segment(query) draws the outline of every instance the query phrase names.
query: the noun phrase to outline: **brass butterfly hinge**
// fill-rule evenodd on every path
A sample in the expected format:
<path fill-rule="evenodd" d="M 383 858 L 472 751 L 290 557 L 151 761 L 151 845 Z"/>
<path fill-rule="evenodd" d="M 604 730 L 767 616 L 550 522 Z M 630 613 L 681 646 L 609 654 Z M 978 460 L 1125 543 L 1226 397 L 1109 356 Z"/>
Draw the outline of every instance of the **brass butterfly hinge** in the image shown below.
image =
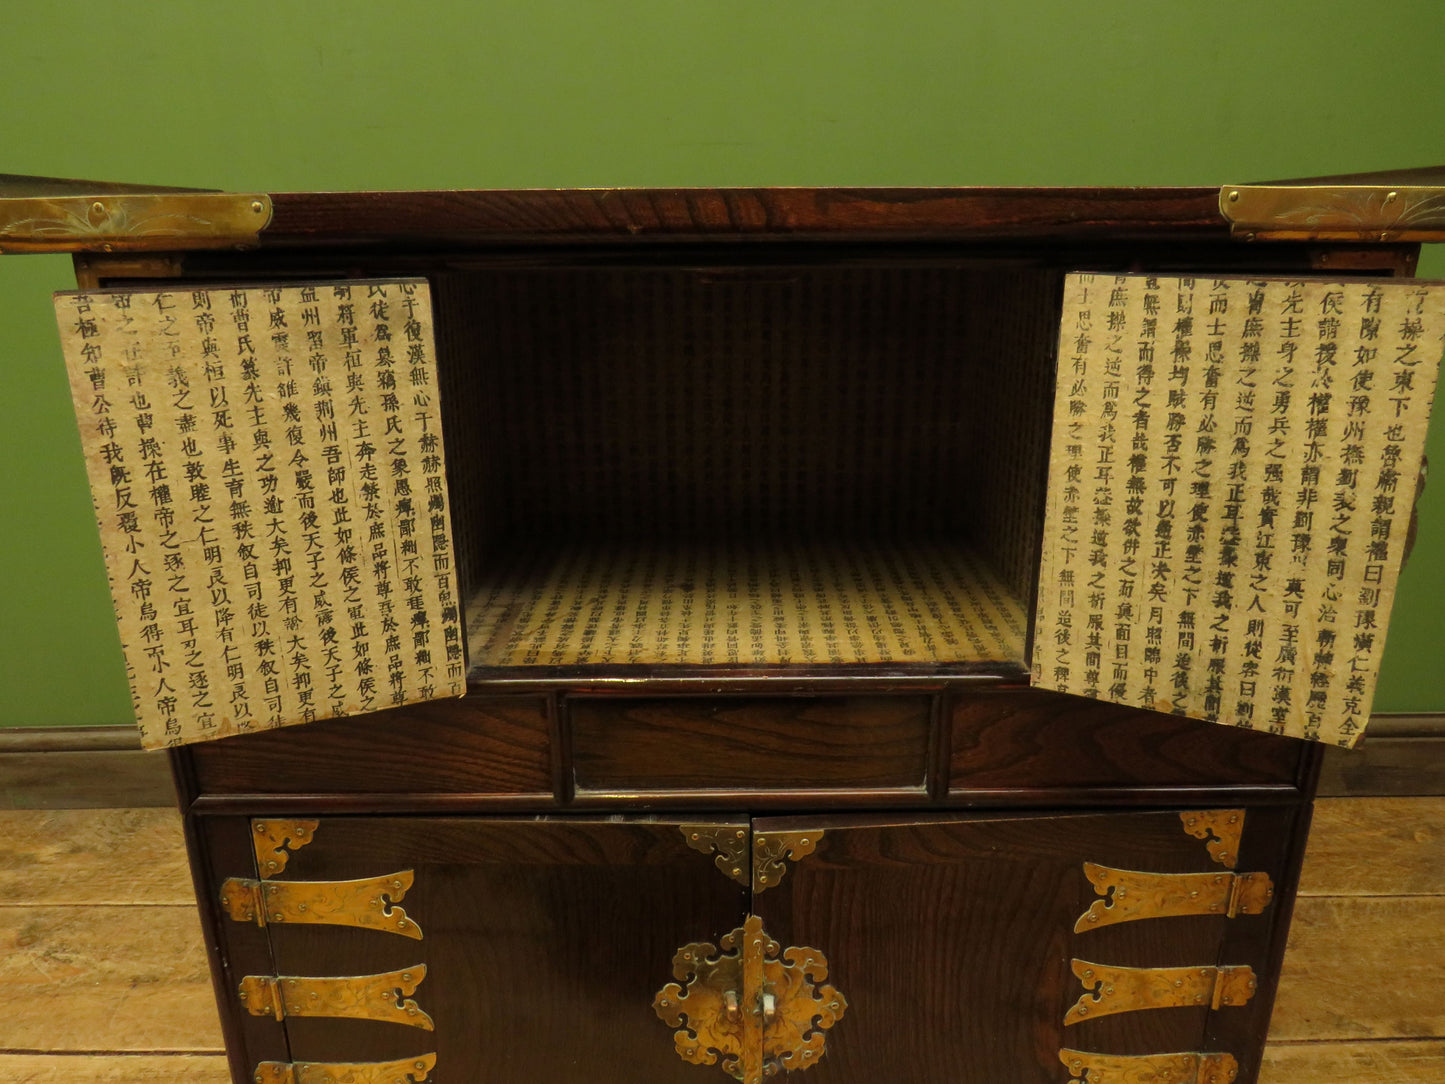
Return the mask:
<path fill-rule="evenodd" d="M 1240 914 L 1259 914 L 1270 904 L 1274 887 L 1267 874 L 1260 872 L 1237 874 L 1227 872 L 1180 874 L 1128 871 L 1086 862 L 1083 871 L 1100 896 L 1076 922 L 1074 932 L 1126 922 L 1152 918 L 1198 915 L 1218 915 L 1233 918 Z"/>
<path fill-rule="evenodd" d="M 1257 980 L 1250 966 L 1151 968 L 1113 967 L 1074 958 L 1071 969 L 1086 991 L 1064 1016 L 1066 1027 L 1090 1019 L 1127 1012 L 1176 1007 L 1205 1006 L 1215 1009 L 1246 1004 L 1255 992 Z"/>
<path fill-rule="evenodd" d="M 397 904 L 413 885 L 414 871 L 407 870 L 374 878 L 344 881 L 261 881 L 244 878 L 231 878 L 222 883 L 221 905 L 233 920 L 265 926 L 272 923 L 333 925 L 381 930 L 420 940 L 423 935 L 417 923 Z"/>
<path fill-rule="evenodd" d="M 1058 1056 L 1073 1076 L 1068 1084 L 1188 1084 L 1232 1084 L 1238 1073 L 1238 1061 L 1229 1053 L 1179 1053 L 1133 1056 L 1110 1055 L 1063 1049 Z"/>
<path fill-rule="evenodd" d="M 1185 832 L 1205 841 L 1208 854 L 1217 863 L 1231 869 L 1237 864 L 1246 811 L 1239 809 L 1225 810 L 1195 811 L 1180 813 Z"/>
<path fill-rule="evenodd" d="M 398 1061 L 381 1063 L 319 1063 L 305 1062 L 287 1063 L 268 1061 L 259 1064 L 253 1078 L 255 1084 L 425 1084 L 437 1060 L 433 1052 Z"/>
<path fill-rule="evenodd" d="M 824 832 L 819 830 L 788 832 L 771 832 L 755 835 L 753 844 L 752 889 L 756 895 L 778 884 L 787 872 L 787 860 L 797 861 L 813 853 Z"/>
<path fill-rule="evenodd" d="M 268 818 L 252 821 L 252 836 L 258 871 L 261 878 L 269 878 L 275 876 L 283 871 L 292 853 L 311 842 L 319 825 L 317 820 L 280 820 Z"/>
<path fill-rule="evenodd" d="M 673 976 L 679 981 L 665 985 L 654 998 L 653 1008 L 661 1020 L 675 1030 L 674 1045 L 682 1060 L 697 1065 L 721 1064 L 721 1068 L 742 1084 L 758 1084 L 780 1072 L 807 1068 L 817 1063 L 825 1051 L 825 1032 L 844 1016 L 848 1000 L 826 980 L 828 974 L 826 958 L 814 948 L 783 948 L 765 932 L 761 918 L 750 914 L 743 925 L 720 938 L 719 945 L 696 943 L 683 946 L 673 958 Z"/>
<path fill-rule="evenodd" d="M 341 977 L 247 976 L 241 981 L 239 996 L 252 1016 L 272 1016 L 279 1021 L 291 1017 L 353 1018 L 397 1023 L 430 1031 L 434 1029 L 433 1020 L 411 998 L 426 975 L 426 965 L 419 965 L 404 970 L 373 975 Z"/>

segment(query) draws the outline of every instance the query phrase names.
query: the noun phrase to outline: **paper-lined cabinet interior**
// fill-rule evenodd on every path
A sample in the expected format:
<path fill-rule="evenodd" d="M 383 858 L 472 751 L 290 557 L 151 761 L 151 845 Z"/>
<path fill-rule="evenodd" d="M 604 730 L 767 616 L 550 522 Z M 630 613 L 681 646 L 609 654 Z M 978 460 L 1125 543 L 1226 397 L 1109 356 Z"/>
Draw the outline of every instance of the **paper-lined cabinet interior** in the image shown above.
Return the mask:
<path fill-rule="evenodd" d="M 437 270 L 432 280 L 277 283 L 63 295 L 58 310 L 138 709 L 154 744 L 367 711 L 462 692 L 464 679 L 699 674 L 736 670 L 1032 676 L 1035 685 L 1238 726 L 1352 744 L 1365 725 L 1413 503 L 1445 321 L 1445 295 L 1430 283 L 1126 274 L 901 259 L 863 268 L 807 262 Z M 226 671 L 180 664 L 210 654 Z"/>

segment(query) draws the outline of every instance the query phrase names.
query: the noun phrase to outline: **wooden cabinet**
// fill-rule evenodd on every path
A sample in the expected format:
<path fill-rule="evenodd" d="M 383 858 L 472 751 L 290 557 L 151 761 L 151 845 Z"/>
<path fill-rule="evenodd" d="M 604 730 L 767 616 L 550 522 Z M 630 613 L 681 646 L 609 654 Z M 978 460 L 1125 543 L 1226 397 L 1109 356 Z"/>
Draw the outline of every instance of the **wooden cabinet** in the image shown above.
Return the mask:
<path fill-rule="evenodd" d="M 372 524 L 363 566 L 382 582 L 393 526 L 398 560 L 426 538 L 443 595 L 435 621 L 379 604 L 375 644 L 329 667 L 375 675 L 364 703 L 439 665 L 467 695 L 365 712 L 307 708 L 308 725 L 265 730 L 259 713 L 207 723 L 250 733 L 175 748 L 173 759 L 236 1082 L 761 1081 L 787 1072 L 829 1082 L 1251 1082 L 1257 1071 L 1309 819 L 1319 746 L 1271 734 L 1360 716 L 1398 562 L 1413 469 L 1405 437 L 1363 416 L 1391 380 L 1399 414 L 1428 398 L 1411 352 L 1439 355 L 1434 312 L 1395 320 L 1398 374 L 1349 376 L 1376 356 L 1316 344 L 1298 399 L 1250 386 L 1264 304 L 1320 307 L 1309 333 L 1334 342 L 1340 298 L 1319 284 L 1372 284 L 1409 275 L 1418 241 L 1445 237 L 1416 186 L 1404 218 L 1364 188 L 1286 189 L 407 193 L 196 196 L 57 188 L 0 199 L 9 247 L 75 249 L 83 297 L 60 303 L 83 428 L 98 424 L 100 367 L 84 367 L 96 306 L 217 304 L 240 332 L 244 436 L 267 454 L 276 432 L 305 449 L 308 403 L 336 454 L 329 484 Z M 398 451 L 385 490 L 366 421 L 344 441 L 336 410 L 401 425 L 390 333 L 359 331 L 351 291 L 397 287 L 429 302 L 435 356 L 418 321 L 412 386 L 433 432 L 424 507 L 397 481 L 411 463 Z M 317 590 L 300 601 L 285 546 L 264 571 L 253 549 L 240 556 L 255 629 L 273 592 L 296 629 L 317 620 L 327 645 L 376 616 Z M 253 500 L 315 508 L 312 476 L 249 493 L 233 435 L 234 489 L 224 507 L 239 540 L 251 536 Z M 1353 436 L 1388 463 L 1377 476 L 1265 459 Z M 278 668 L 249 693 L 232 611 L 212 600 L 232 703 L 263 702 Z M 1150 606 L 1088 593 L 1105 573 L 1128 575 L 1148 533 Z M 1117 415 L 1122 387 L 1085 388 L 1086 370 L 1125 380 L 1098 336 L 1131 334 L 1130 415 Z M 1286 490 L 1296 578 L 1267 582 Z M 114 374 L 142 385 L 162 326 Z M 168 372 L 229 380 L 177 345 Z M 1267 332 L 1282 356 L 1304 320 L 1288 311 Z M 34 225 L 68 220 L 68 199 L 85 201 L 84 236 Z M 1301 618 L 1301 582 L 1318 574 L 1326 604 Z M 127 231 L 141 210 L 182 222 L 175 230 Z M 232 428 L 224 390 L 210 388 L 215 425 Z M 136 647 L 137 682 L 168 664 Z M 1316 504 L 1335 513 L 1310 551 Z M 1356 598 L 1339 585 L 1370 560 Z M 1169 477 L 1188 467 L 1190 508 Z M 96 484 L 103 532 L 112 494 Z"/>
<path fill-rule="evenodd" d="M 1061 1051 L 1118 1056 L 1225 1053 L 1253 1073 L 1267 1022 L 1307 825 L 1314 746 L 1152 714 L 1008 687 L 944 692 L 921 688 L 864 694 L 481 697 L 189 747 L 178 753 L 236 1063 L 397 1064 L 428 1054 L 462 1080 L 703 1079 L 734 1057 L 737 1072 L 807 1071 L 821 1081 L 1070 1080 Z M 386 973 L 418 977 L 406 994 L 430 1020 L 275 1015 L 236 993 L 252 977 L 354 979 Z M 1210 970 L 1174 1004 L 1120 1008 L 1077 968 Z M 736 958 L 747 936 L 771 947 L 762 963 L 805 965 L 750 987 Z M 278 897 L 264 929 L 231 905 L 237 879 Z M 1243 984 L 1240 1004 L 1211 1003 L 1221 967 Z M 294 885 L 316 915 L 352 891 L 342 917 L 313 921 L 295 910 Z M 760 1018 L 751 1033 L 726 1015 L 727 995 Z M 763 1021 L 762 993 L 794 998 Z M 1068 741 L 1048 742 L 1049 730 L 1068 726 Z M 345 883 L 378 879 L 359 897 Z M 559 791 L 546 792 L 555 760 Z"/>

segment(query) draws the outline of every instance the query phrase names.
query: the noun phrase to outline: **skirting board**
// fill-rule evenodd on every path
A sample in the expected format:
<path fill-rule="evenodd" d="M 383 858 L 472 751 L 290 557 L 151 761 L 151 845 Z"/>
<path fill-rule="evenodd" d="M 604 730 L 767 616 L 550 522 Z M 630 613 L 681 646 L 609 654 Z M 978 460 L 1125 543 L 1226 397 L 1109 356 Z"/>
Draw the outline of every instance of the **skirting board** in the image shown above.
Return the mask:
<path fill-rule="evenodd" d="M 136 730 L 123 726 L 0 729 L 0 809 L 113 808 L 173 805 L 175 799 L 167 757 L 141 750 Z M 1319 791 L 1322 796 L 1416 796 L 1445 795 L 1445 716 L 1445 712 L 1415 715 L 1383 714 L 1373 717 L 1367 738 L 1354 750 L 1331 749 L 1326 752 Z"/>

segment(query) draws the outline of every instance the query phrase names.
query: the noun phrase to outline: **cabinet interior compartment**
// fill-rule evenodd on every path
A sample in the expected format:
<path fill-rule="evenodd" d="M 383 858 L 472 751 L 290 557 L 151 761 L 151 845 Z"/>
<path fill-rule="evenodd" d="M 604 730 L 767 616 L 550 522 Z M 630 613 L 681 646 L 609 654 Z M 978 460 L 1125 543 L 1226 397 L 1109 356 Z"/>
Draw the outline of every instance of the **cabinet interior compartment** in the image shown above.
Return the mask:
<path fill-rule="evenodd" d="M 453 518 L 472 676 L 574 675 L 585 668 L 919 667 L 941 673 L 1022 671 L 1040 539 L 1061 277 L 1058 271 L 894 263 L 868 265 L 578 266 L 449 270 L 432 276 Z"/>

